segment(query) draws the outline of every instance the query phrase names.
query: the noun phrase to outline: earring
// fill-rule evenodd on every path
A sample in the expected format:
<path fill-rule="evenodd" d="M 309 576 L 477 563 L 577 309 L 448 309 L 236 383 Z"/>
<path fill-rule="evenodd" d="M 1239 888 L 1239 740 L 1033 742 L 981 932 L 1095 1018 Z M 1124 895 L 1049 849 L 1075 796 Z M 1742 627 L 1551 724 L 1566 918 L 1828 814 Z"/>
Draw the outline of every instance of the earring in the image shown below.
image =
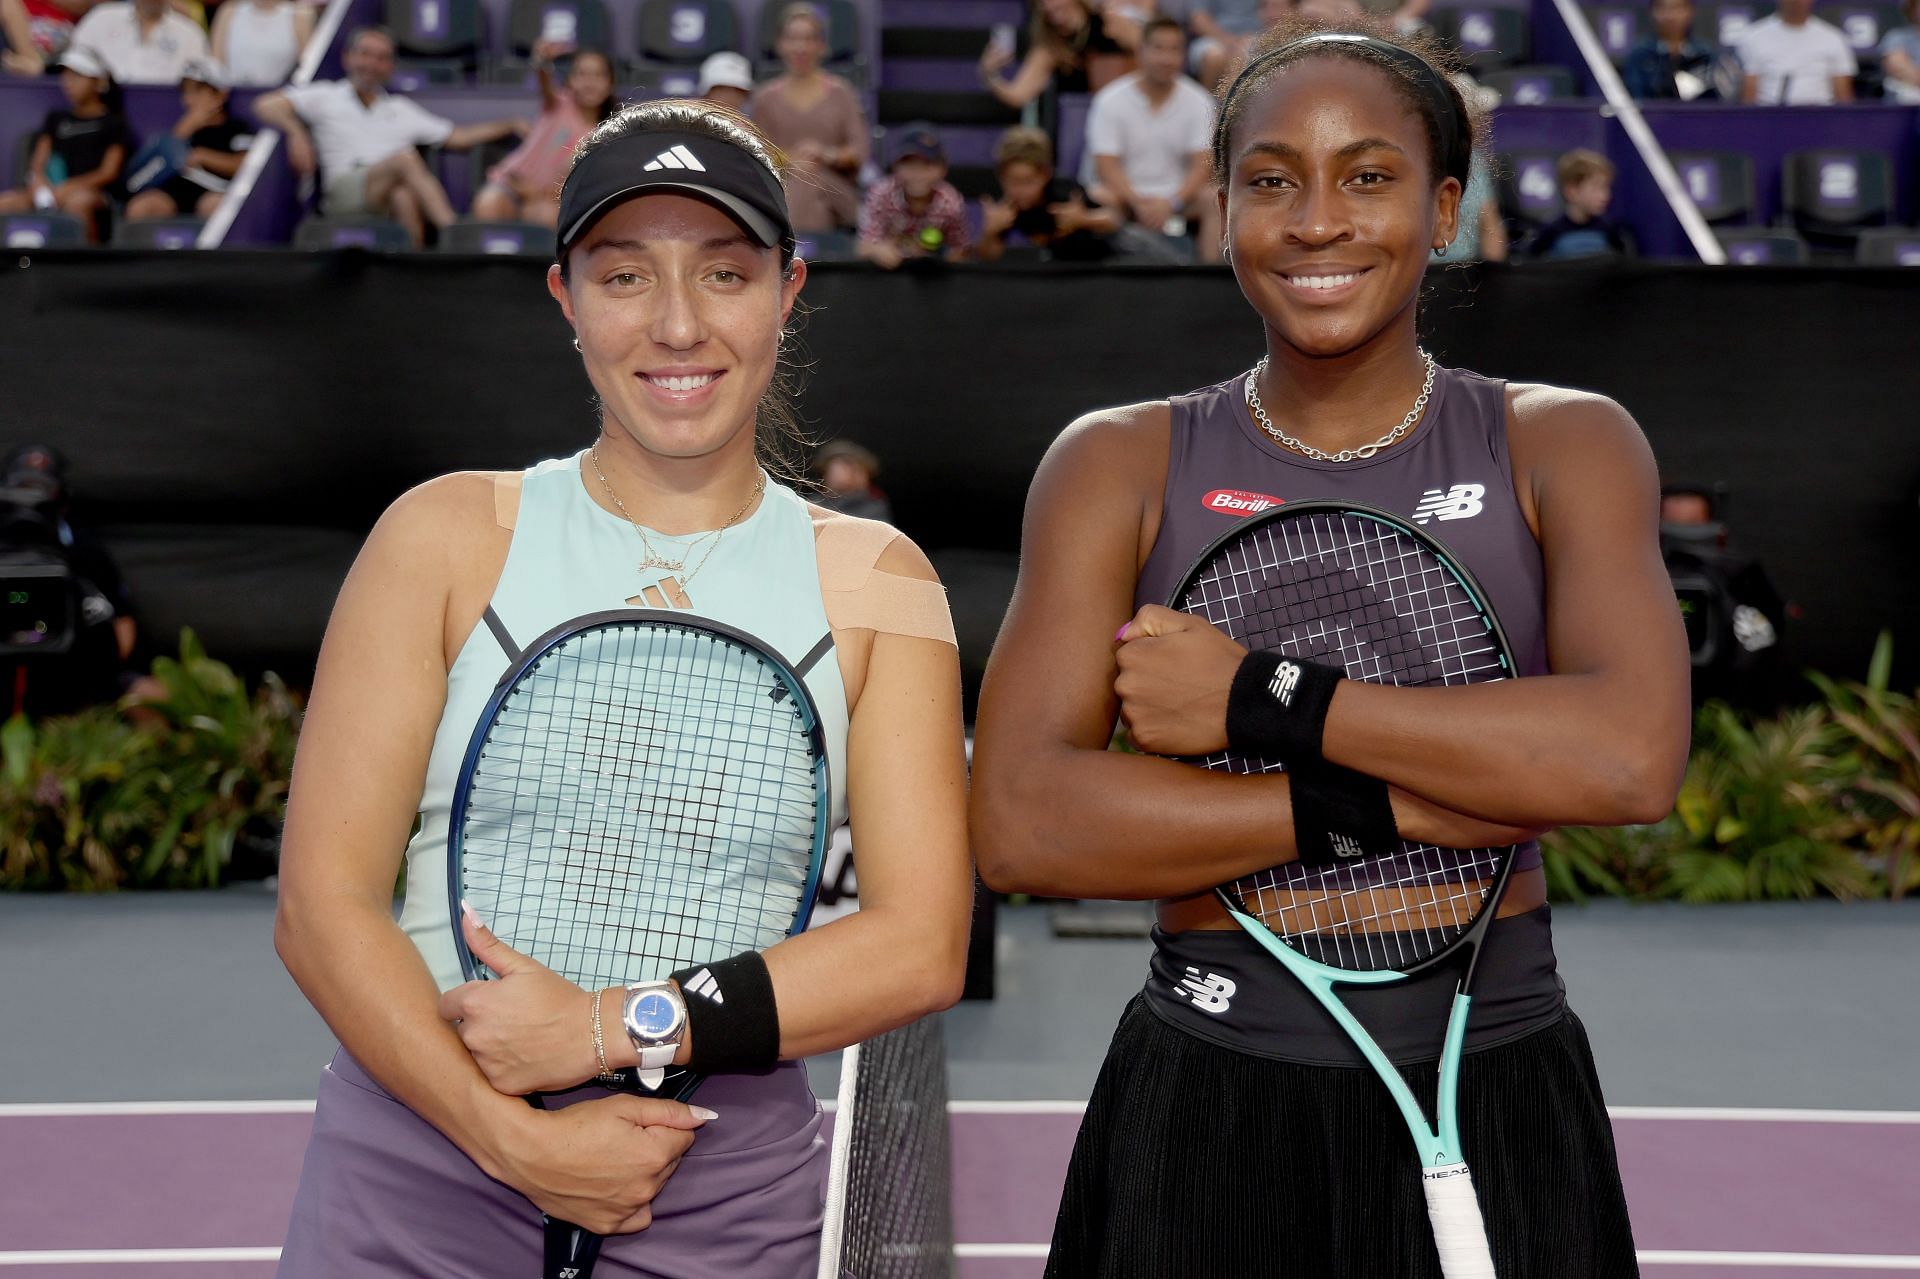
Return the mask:
<path fill-rule="evenodd" d="M 1451 240 L 1437 247 L 1434 251 L 1437 256 L 1442 257 L 1446 256 L 1451 245 Z"/>
<path fill-rule="evenodd" d="M 1231 244 L 1223 241 L 1221 248 L 1221 259 L 1223 264 L 1230 266 L 1232 265 Z"/>
<path fill-rule="evenodd" d="M 577 336 L 572 339 L 572 345 L 576 352 L 580 352 L 582 349 L 578 338 Z"/>

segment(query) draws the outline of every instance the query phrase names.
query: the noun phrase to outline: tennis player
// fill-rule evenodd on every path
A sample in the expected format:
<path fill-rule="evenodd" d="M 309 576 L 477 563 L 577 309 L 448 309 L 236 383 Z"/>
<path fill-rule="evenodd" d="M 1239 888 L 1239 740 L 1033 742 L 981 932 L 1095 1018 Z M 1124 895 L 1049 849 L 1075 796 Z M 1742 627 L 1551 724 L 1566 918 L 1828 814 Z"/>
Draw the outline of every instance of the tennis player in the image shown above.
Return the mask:
<path fill-rule="evenodd" d="M 1263 331 L 1266 359 L 1211 388 L 1084 416 L 1055 443 L 1031 487 L 1019 584 L 986 678 L 976 740 L 973 836 L 983 874 L 994 887 L 1070 898 L 1159 898 L 1151 976 L 1119 1025 L 1079 1134 L 1052 1243 L 1051 1276 L 1283 1276 L 1317 1279 L 1438 1279 L 1438 1264 L 1408 1136 L 1383 1087 L 1323 1009 L 1235 926 L 1207 889 L 1295 856 L 1289 776 L 1235 776 L 1106 748 L 1117 715 L 1143 752 L 1191 756 L 1226 748 L 1230 692 L 1245 652 L 1201 620 L 1160 607 L 1201 552 L 1237 519 L 1284 500 L 1356 499 L 1413 519 L 1451 548 L 1487 590 L 1525 678 L 1479 687 L 1410 690 L 1342 680 L 1325 710 L 1324 756 L 1389 783 L 1390 814 L 1402 838 L 1454 848 L 1514 844 L 1554 825 L 1650 822 L 1668 812 L 1682 772 L 1688 733 L 1687 651 L 1657 546 L 1658 479 L 1644 436 L 1621 407 L 1596 395 L 1435 367 L 1417 344 L 1416 305 L 1429 254 L 1453 242 L 1480 124 L 1445 71 L 1455 64 L 1432 41 L 1373 25 L 1332 30 L 1297 21 L 1265 34 L 1221 102 L 1213 145 L 1229 261 Z M 1610 1131 L 1587 1042 L 1557 973 L 1538 846 L 1528 844 L 1482 953 L 1462 1078 L 1465 1156 L 1473 1166 L 1500 1275 L 1517 1279 L 1620 1279 L 1637 1271 Z M 1406 985 L 1342 996 L 1391 1056 L 1431 1086 L 1455 974 L 1441 971 Z"/>
<path fill-rule="evenodd" d="M 772 474 L 780 433 L 792 424 L 781 351 L 807 266 L 795 257 L 778 152 L 741 116 L 715 105 L 665 100 L 621 110 L 581 141 L 561 197 L 557 261 L 547 276 L 600 402 L 593 446 L 519 473 L 446 475 L 402 496 L 377 524 L 336 602 L 307 713 L 286 823 L 276 942 L 289 970 L 343 1044 L 321 1082 L 318 1109 L 280 1270 L 283 1277 L 541 1274 L 541 1212 L 609 1235 L 597 1276 L 788 1279 L 815 1267 L 821 1206 L 820 1113 L 797 1058 L 845 1046 L 951 1004 L 961 988 L 970 904 L 958 664 L 945 597 L 924 555 L 890 527 L 814 508 Z M 754 634 L 796 663 L 831 631 L 834 651 L 807 675 L 829 748 L 835 820 L 854 814 L 863 910 L 768 949 L 708 966 L 719 989 L 670 997 L 691 1007 L 672 1062 L 710 1073 L 693 1106 L 581 1088 L 561 1110 L 535 1111 L 518 1094 L 574 1087 L 640 1057 L 621 1027 L 622 987 L 586 992 L 510 950 L 470 920 L 468 944 L 501 979 L 463 986 L 448 919 L 445 858 L 451 792 L 466 744 L 510 655 L 482 616 L 488 605 L 521 644 L 574 617 L 629 605 L 687 609 Z M 391 898 L 404 855 L 407 895 L 396 922 Z"/>

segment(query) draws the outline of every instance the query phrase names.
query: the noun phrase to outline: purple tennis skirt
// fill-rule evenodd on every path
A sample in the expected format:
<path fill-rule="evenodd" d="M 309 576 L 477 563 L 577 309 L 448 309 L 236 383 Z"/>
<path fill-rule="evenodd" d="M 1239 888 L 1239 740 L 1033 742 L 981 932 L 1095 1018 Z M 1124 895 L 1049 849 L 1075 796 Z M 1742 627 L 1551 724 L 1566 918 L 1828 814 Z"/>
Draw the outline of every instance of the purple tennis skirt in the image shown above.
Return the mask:
<path fill-rule="evenodd" d="M 342 1048 L 323 1074 L 311 1138 L 278 1271 L 280 1279 L 395 1276 L 540 1279 L 543 1235 L 539 1211 L 523 1195 L 492 1179 L 434 1127 L 388 1093 Z M 705 1126 L 654 1203 L 652 1224 L 642 1232 L 608 1238 L 595 1272 L 597 1279 L 794 1279 L 817 1270 L 826 1148 L 820 1137 L 821 1112 L 799 1063 L 784 1063 L 768 1074 L 716 1076 L 703 1083 L 694 1100 L 720 1115 Z M 581 1089 L 565 1100 L 605 1095 L 596 1089 Z"/>

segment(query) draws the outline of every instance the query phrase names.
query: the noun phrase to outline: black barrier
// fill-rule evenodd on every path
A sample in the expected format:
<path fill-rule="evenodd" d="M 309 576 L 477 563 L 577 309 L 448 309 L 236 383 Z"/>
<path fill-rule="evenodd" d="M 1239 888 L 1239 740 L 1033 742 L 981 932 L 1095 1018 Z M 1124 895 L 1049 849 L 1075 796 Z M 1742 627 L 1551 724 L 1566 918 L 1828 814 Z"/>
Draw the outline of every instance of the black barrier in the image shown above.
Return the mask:
<path fill-rule="evenodd" d="M 216 655 L 304 678 L 352 550 L 382 508 L 408 486 L 448 469 L 516 467 L 586 445 L 594 427 L 589 391 L 537 261 L 365 255 L 76 253 L 22 256 L 0 274 L 0 444 L 44 438 L 70 456 L 83 518 L 106 528 L 152 635 L 195 625 Z M 1728 487 L 1733 528 L 1805 615 L 1787 630 L 1788 663 L 1859 673 L 1878 629 L 1893 626 L 1905 679 L 1920 671 L 1920 594 L 1911 587 L 1920 476 L 1920 355 L 1912 320 L 1920 274 L 1846 268 L 1722 269 L 1618 264 L 1438 271 L 1424 323 L 1443 362 L 1601 391 L 1625 403 L 1648 431 L 1667 479 Z M 1260 351 L 1260 330 L 1226 271 L 978 268 L 932 276 L 824 266 L 807 285 L 806 351 L 814 367 L 804 406 L 819 434 L 853 437 L 879 453 L 899 521 L 948 571 L 976 670 L 1010 583 L 1026 484 L 1052 436 L 1087 409 L 1191 389 L 1245 369 Z"/>

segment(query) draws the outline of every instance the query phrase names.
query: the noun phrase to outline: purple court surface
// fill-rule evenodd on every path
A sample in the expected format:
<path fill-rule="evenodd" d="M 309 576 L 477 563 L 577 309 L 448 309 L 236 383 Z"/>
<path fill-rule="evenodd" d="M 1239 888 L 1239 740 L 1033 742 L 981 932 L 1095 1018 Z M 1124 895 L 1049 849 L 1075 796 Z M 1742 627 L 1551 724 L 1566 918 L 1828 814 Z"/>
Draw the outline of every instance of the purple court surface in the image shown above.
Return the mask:
<path fill-rule="evenodd" d="M 182 1103 L 8 1104 L 0 1112 L 0 1269 L 52 1279 L 252 1279 L 272 1273 L 311 1118 L 308 1102 Z M 1615 1126 L 1645 1272 L 1652 1279 L 1845 1279 L 1867 1273 L 1920 1275 L 1920 1219 L 1913 1188 L 1920 1185 L 1920 1112 L 1615 1108 Z M 1073 1102 L 954 1102 L 952 1107 L 959 1279 L 1029 1279 L 1040 1274 L 1058 1189 L 1081 1109 Z"/>

